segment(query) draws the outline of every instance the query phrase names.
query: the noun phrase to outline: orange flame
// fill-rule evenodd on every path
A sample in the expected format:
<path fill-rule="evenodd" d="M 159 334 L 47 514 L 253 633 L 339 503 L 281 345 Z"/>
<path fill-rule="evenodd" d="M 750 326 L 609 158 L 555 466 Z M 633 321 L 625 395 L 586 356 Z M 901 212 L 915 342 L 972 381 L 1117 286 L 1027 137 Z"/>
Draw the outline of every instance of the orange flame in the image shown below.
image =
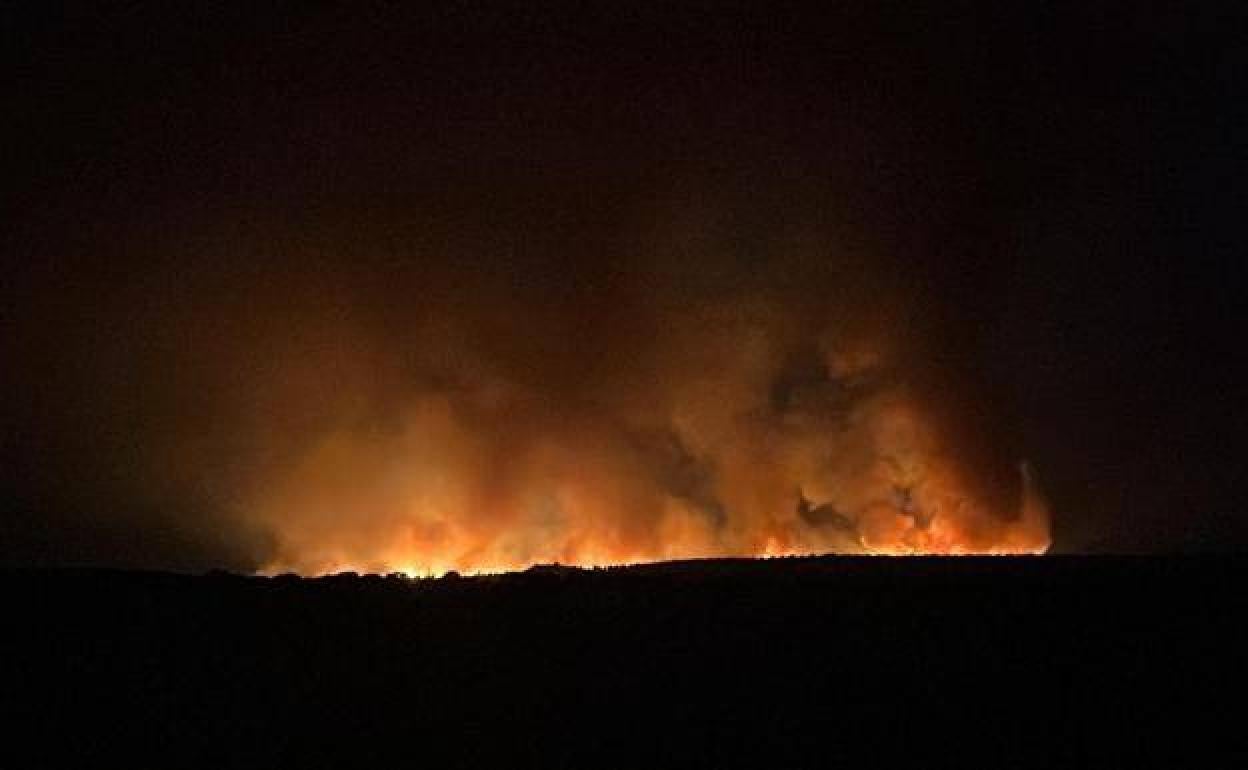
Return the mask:
<path fill-rule="evenodd" d="M 990 511 L 978 500 L 967 475 L 916 401 L 900 387 L 880 388 L 844 409 L 817 402 L 760 412 L 758 391 L 751 392 L 738 370 L 730 376 L 680 381 L 677 388 L 657 388 L 650 396 L 667 398 L 659 427 L 618 403 L 606 409 L 551 416 L 523 393 L 492 391 L 487 399 L 434 393 L 418 400 L 399 428 L 386 437 L 343 430 L 326 436 L 255 502 L 253 512 L 273 531 L 278 548 L 264 571 L 321 574 L 348 570 L 428 575 L 509 571 L 540 563 L 595 566 L 697 557 L 802 555 L 833 552 L 882 555 L 1044 553 L 1050 544 L 1048 511 L 1024 465 L 1018 510 Z"/>

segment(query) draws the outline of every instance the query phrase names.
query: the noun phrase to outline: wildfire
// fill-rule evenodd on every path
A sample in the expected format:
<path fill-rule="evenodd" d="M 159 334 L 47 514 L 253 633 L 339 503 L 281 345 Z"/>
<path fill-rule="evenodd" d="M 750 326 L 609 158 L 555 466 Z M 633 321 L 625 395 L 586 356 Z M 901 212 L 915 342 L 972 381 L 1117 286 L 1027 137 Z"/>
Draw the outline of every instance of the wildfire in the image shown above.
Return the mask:
<path fill-rule="evenodd" d="M 987 510 L 917 404 L 901 390 L 888 390 L 856 403 L 845 423 L 835 427 L 809 413 L 787 422 L 742 415 L 693 417 L 676 435 L 653 435 L 592 420 L 512 432 L 483 418 L 516 419 L 515 412 L 497 405 L 482 412 L 447 397 L 430 397 L 413 410 L 400 430 L 388 438 L 335 433 L 310 452 L 261 503 L 262 515 L 277 536 L 278 551 L 264 571 L 316 574 L 350 571 L 436 576 L 452 570 L 467 574 L 511 571 L 546 562 L 587 567 L 700 557 L 770 557 L 833 553 L 890 555 L 1043 553 L 1049 546 L 1049 514 L 1024 465 L 1017 510 L 1005 512 Z"/>

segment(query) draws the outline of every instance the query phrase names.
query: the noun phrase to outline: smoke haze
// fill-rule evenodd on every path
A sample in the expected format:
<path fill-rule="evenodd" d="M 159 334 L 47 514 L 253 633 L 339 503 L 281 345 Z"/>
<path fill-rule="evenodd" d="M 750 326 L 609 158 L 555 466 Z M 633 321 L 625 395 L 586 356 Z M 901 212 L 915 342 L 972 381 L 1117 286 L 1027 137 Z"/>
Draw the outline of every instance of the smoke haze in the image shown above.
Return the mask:
<path fill-rule="evenodd" d="M 906 287 L 885 279 L 882 261 L 838 242 L 805 212 L 759 211 L 744 203 L 709 211 L 702 195 L 672 196 L 598 231 L 596 242 L 545 231 L 533 238 L 472 227 L 396 239 L 382 254 L 367 253 L 377 234 L 355 229 L 358 243 L 269 232 L 257 243 L 179 237 L 137 282 L 127 277 L 89 319 L 95 360 L 112 355 L 114 381 L 75 383 L 84 409 L 98 409 L 105 423 L 133 409 L 122 435 L 125 494 L 172 518 L 156 526 L 211 532 L 257 569 L 319 572 L 348 568 L 424 572 L 513 568 L 540 562 L 599 564 L 697 556 L 851 552 L 1042 551 L 1048 544 L 1047 513 L 1018 477 L 1000 472 L 1022 458 L 994 458 L 995 468 L 979 468 L 959 444 L 976 427 L 941 421 L 924 389 L 922 340 L 907 332 Z M 112 335 L 119 318 L 139 323 L 150 334 L 142 342 Z M 238 251 L 256 251 L 256 265 L 240 263 Z M 570 203 L 563 215 L 585 216 Z"/>
<path fill-rule="evenodd" d="M 1206 181 L 1232 178 L 1215 138 L 1242 135 L 1213 116 L 1171 121 L 1167 108 L 1237 89 L 1179 66 L 1194 16 L 999 5 L 964 13 L 842 5 L 809 13 L 690 5 L 576 13 L 554 7 L 373 7 L 346 12 L 240 11 L 213 4 L 108 15 L 58 5 L 35 9 L 3 34 L 24 87 L 14 97 L 4 188 L 4 467 L 0 562 L 282 571 L 491 569 L 547 561 L 599 563 L 694 556 L 839 552 L 1016 551 L 1148 549 L 1237 542 L 1235 438 L 1243 433 L 1228 373 L 1240 341 L 1224 332 L 1238 299 L 1213 255 L 1232 252 L 1239 214 L 1232 195 L 1190 196 Z M 1193 232 L 1223 234 L 1225 243 L 1187 243 Z"/>

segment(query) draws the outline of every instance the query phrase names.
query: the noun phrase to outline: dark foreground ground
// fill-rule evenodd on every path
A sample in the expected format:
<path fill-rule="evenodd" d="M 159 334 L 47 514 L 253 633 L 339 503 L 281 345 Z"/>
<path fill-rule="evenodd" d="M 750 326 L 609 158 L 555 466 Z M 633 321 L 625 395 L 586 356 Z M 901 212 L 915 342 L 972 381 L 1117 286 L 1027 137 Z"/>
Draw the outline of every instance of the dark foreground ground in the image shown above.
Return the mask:
<path fill-rule="evenodd" d="M 94 765 L 116 758 L 131 766 L 567 766 L 571 767 L 873 765 L 903 753 L 925 768 L 957 757 L 975 766 L 1137 766 L 1142 759 L 1182 762 L 1182 766 L 1233 767 L 1247 712 L 1242 688 L 1248 644 L 1241 629 L 1248 563 L 1236 558 L 1044 558 L 864 559 L 832 558 L 690 562 L 593 571 L 540 568 L 507 576 L 429 580 L 343 576 L 311 580 L 84 571 L 12 571 L 0 574 L 4 629 L 0 663 L 6 757 L 36 749 L 35 763 L 0 760 L 0 767 L 43 766 L 67 755 Z"/>

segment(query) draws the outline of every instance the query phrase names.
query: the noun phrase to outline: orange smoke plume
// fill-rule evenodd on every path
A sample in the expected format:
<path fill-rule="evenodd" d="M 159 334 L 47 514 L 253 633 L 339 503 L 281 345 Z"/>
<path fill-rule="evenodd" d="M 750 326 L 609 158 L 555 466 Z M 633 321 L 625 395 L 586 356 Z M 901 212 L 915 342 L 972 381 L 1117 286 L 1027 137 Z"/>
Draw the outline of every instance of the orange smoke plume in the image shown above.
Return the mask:
<path fill-rule="evenodd" d="M 258 485 L 243 506 L 245 519 L 271 533 L 274 548 L 263 570 L 316 574 L 344 570 L 430 574 L 511 570 L 542 562 L 587 566 L 682 558 L 837 553 L 880 554 L 1042 553 L 1050 544 L 1048 511 L 1024 465 L 1013 510 L 992 510 L 971 467 L 960 464 L 956 444 L 898 375 L 883 346 L 846 342 L 827 330 L 799 323 L 782 305 L 757 303 L 690 302 L 649 318 L 650 328 L 595 351 L 570 366 L 531 366 L 533 357 L 501 362 L 489 338 L 499 330 L 441 320 L 416 332 L 417 369 L 424 384 L 382 426 L 349 416 L 296 451 L 285 465 Z"/>

